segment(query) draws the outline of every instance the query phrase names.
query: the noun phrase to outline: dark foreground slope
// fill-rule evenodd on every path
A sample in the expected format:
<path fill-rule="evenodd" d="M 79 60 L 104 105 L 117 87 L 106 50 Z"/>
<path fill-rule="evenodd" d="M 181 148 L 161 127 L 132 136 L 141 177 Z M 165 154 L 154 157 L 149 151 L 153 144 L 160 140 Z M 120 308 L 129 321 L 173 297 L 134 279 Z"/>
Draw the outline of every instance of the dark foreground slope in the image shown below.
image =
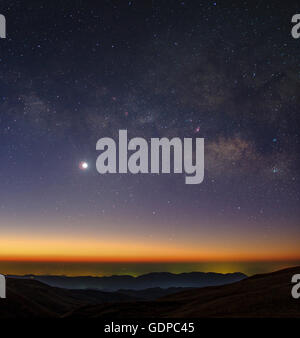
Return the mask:
<path fill-rule="evenodd" d="M 7 299 L 0 299 L 0 318 L 14 318 L 18 317 L 23 318 L 46 317 L 59 317 L 68 312 L 74 309 L 85 305 L 100 304 L 106 302 L 136 301 L 140 299 L 133 296 L 115 292 L 111 293 L 94 290 L 70 290 L 52 287 L 35 280 L 25 279 L 19 279 L 7 278 Z"/>
<path fill-rule="evenodd" d="M 177 288 L 169 289 L 156 288 L 145 290 L 121 290 L 117 292 L 106 292 L 95 290 L 72 290 L 53 287 L 32 279 L 7 279 L 7 299 L 0 299 L 0 318 L 41 318 L 50 317 L 85 318 L 177 318 L 223 317 L 300 317 L 300 300 L 291 298 L 291 279 L 293 275 L 300 272 L 300 266 L 268 274 L 258 275 L 231 284 L 186 290 L 179 293 Z M 156 301 L 152 299 L 159 297 Z"/>
<path fill-rule="evenodd" d="M 104 291 L 86 289 L 74 290 L 52 287 L 33 279 L 23 279 L 7 278 L 7 299 L 0 299 L 0 318 L 36 318 L 61 317 L 66 314 L 71 312 L 75 309 L 87 306 L 103 304 L 127 302 L 136 302 L 144 300 L 153 300 L 163 296 L 178 292 L 186 288 L 170 288 L 166 289 L 158 288 L 153 288 L 142 290 L 121 290 L 117 292 L 102 292 Z"/>
<path fill-rule="evenodd" d="M 300 272 L 300 267 L 296 267 L 267 274 L 257 275 L 232 284 L 221 286 L 203 288 L 190 290 L 163 297 L 156 301 L 146 302 L 131 302 L 108 304 L 100 306 L 88 306 L 77 309 L 68 315 L 68 317 L 88 317 L 93 318 L 97 317 L 108 318 L 149 318 L 153 317 L 160 318 L 182 318 L 217 317 L 300 317 L 300 300 L 293 299 L 291 296 L 291 279 L 293 275 Z"/>

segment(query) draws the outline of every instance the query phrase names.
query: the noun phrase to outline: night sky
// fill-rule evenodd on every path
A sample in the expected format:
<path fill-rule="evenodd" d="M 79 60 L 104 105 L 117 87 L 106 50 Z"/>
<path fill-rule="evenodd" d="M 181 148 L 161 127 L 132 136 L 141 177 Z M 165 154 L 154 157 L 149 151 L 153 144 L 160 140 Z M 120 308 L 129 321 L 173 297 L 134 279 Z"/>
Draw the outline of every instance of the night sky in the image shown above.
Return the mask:
<path fill-rule="evenodd" d="M 291 37 L 291 17 L 300 11 L 299 2 L 282 1 L 281 6 L 272 1 L 152 1 L 1 1 L 0 12 L 7 17 L 7 38 L 0 41 L 0 261 L 144 262 L 271 261 L 300 259 L 299 169 L 300 85 L 300 41 Z M 96 141 L 103 137 L 113 137 L 117 142 L 119 129 L 127 129 L 129 138 L 142 137 L 148 140 L 152 137 L 205 138 L 205 175 L 203 183 L 196 185 L 185 185 L 184 174 L 99 174 L 96 169 Z M 79 168 L 80 161 L 86 161 L 89 166 L 85 171 Z"/>

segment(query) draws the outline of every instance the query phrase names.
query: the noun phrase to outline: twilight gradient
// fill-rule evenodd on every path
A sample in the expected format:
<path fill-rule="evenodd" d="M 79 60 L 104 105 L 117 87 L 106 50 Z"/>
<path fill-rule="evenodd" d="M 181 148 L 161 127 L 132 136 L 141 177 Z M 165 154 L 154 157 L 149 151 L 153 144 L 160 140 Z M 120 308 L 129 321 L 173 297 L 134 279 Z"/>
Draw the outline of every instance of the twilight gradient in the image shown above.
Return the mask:
<path fill-rule="evenodd" d="M 0 268 L 11 273 L 22 273 L 24 261 L 36 273 L 43 273 L 43 262 L 48 273 L 88 274 L 88 264 L 114 264 L 114 273 L 123 273 L 130 270 L 134 274 L 147 270 L 150 264 L 174 263 L 163 268 L 178 272 L 198 268 L 194 264 L 207 264 L 219 271 L 233 270 L 232 262 L 267 262 L 287 266 L 300 259 L 299 169 L 300 43 L 291 37 L 291 15 L 298 11 L 297 4 L 288 7 L 269 1 L 218 2 L 210 1 L 110 1 L 104 2 L 84 1 L 40 1 L 12 2 L 5 0 L 0 8 L 8 23 L 7 39 L 0 40 L 0 153 Z M 184 185 L 184 175 L 98 174 L 95 167 L 97 155 L 96 142 L 101 137 L 117 138 L 119 129 L 128 129 L 128 137 L 205 137 L 205 177 L 202 185 Z M 80 268 L 64 270 L 64 264 L 79 264 Z M 125 264 L 140 264 L 135 272 Z M 265 270 L 257 266 L 249 272 Z M 94 265 L 89 273 L 96 274 Z"/>

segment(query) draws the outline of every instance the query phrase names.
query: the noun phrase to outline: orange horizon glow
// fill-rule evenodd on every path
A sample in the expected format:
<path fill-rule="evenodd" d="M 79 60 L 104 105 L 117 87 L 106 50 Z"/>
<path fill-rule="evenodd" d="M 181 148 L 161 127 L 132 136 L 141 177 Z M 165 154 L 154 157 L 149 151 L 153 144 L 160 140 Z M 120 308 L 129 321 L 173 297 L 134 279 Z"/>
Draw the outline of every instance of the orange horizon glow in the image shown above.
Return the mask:
<path fill-rule="evenodd" d="M 182 238 L 169 242 L 162 238 L 160 240 L 140 238 L 122 238 L 108 236 L 98 237 L 67 237 L 63 238 L 53 235 L 43 236 L 36 234 L 31 236 L 22 234 L 16 235 L 11 234 L 0 238 L 0 262 L 63 262 L 86 263 L 159 263 L 168 262 L 173 263 L 178 262 L 233 262 L 292 261 L 300 260 L 300 254 L 297 242 L 293 239 L 274 238 L 268 243 L 254 237 L 247 238 L 247 244 L 238 235 L 235 239 L 220 237 L 213 238 L 205 237 L 194 240 Z"/>
<path fill-rule="evenodd" d="M 295 261 L 295 262 L 300 260 L 300 256 L 296 256 L 258 257 L 245 257 L 239 258 L 242 256 L 227 257 L 223 259 L 209 258 L 205 259 L 201 258 L 178 258 L 174 259 L 166 258 L 160 258 L 154 259 L 149 257 L 141 258 L 128 258 L 130 259 L 114 257 L 103 259 L 97 257 L 88 259 L 81 257 L 45 257 L 41 258 L 32 256 L 33 257 L 25 256 L 27 257 L 22 256 L 18 257 L 0 256 L 0 262 L 17 262 L 40 263 L 191 263 L 212 262 L 216 263 L 231 262 L 255 263 L 256 262 L 274 262 Z"/>

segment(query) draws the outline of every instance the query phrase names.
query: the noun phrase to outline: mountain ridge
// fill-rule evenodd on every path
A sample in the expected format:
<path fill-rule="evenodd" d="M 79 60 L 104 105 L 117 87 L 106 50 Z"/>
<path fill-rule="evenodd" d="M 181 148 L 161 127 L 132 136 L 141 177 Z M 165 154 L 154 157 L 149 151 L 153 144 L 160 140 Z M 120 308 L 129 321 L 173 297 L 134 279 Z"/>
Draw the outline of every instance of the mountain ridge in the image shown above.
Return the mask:
<path fill-rule="evenodd" d="M 300 303 L 298 299 L 293 299 L 291 295 L 292 284 L 291 279 L 294 274 L 300 273 L 300 266 L 269 273 L 256 275 L 228 284 L 198 288 L 171 288 L 167 289 L 155 288 L 143 290 L 120 290 L 116 292 L 108 292 L 88 289 L 84 290 L 64 289 L 50 286 L 33 279 L 17 278 L 7 278 L 7 298 L 0 301 L 0 318 L 109 318 L 113 319 L 152 318 L 220 318 L 252 317 L 259 318 L 282 318 L 287 317 L 300 318 Z"/>
<path fill-rule="evenodd" d="M 220 273 L 207 272 L 209 273 L 200 272 L 182 273 L 176 274 L 168 272 L 152 272 L 140 276 L 120 275 L 105 276 L 101 277 L 87 276 L 78 276 L 76 277 L 48 275 L 27 275 L 23 276 L 9 275 L 8 278 L 25 279 L 31 279 L 36 280 L 51 286 L 69 289 L 95 289 L 105 291 L 116 291 L 120 289 L 125 289 L 140 290 L 157 287 L 166 289 L 173 287 L 202 287 L 216 285 L 221 285 L 231 283 L 248 277 L 244 274 L 239 272 L 222 274 Z"/>

